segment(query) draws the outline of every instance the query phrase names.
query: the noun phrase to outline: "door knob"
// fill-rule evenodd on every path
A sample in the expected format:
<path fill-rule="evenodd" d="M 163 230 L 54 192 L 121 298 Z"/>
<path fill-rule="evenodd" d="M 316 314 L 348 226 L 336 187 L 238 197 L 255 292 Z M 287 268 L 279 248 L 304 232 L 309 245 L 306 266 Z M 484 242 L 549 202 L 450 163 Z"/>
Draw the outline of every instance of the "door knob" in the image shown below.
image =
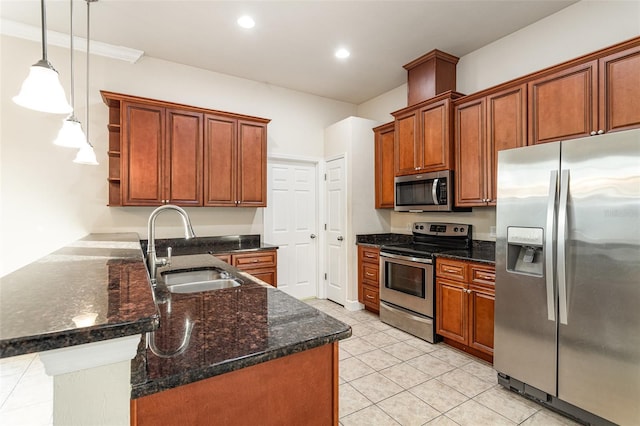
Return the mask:
<path fill-rule="evenodd" d="M 310 237 L 311 239 L 315 239 L 316 237 L 316 235 L 315 234 L 311 234 Z"/>
<path fill-rule="evenodd" d="M 344 238 L 342 236 L 338 236 L 337 239 L 339 241 L 343 241 Z"/>

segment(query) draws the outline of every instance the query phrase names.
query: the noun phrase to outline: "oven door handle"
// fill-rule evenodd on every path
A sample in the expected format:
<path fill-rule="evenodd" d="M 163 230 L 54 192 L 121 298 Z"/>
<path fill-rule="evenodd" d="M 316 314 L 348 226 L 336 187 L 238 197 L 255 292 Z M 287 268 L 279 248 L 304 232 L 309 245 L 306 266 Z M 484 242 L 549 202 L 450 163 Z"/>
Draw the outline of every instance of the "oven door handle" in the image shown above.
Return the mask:
<path fill-rule="evenodd" d="M 380 257 L 384 257 L 389 258 L 402 260 L 427 264 L 433 264 L 432 259 L 428 258 L 419 258 L 402 255 L 398 255 L 384 252 L 380 252 Z"/>

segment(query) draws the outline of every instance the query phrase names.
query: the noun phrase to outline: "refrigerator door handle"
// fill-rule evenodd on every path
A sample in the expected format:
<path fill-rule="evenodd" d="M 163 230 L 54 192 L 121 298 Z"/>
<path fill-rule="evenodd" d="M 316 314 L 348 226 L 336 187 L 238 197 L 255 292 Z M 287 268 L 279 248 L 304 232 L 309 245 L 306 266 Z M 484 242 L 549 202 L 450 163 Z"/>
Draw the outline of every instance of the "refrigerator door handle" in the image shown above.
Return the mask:
<path fill-rule="evenodd" d="M 544 245 L 545 253 L 545 274 L 548 320 L 555 321 L 554 273 L 554 250 L 553 237 L 555 233 L 555 213 L 557 189 L 558 171 L 553 169 L 550 173 L 549 192 L 548 198 Z"/>
<path fill-rule="evenodd" d="M 568 321 L 567 302 L 566 269 L 566 251 L 567 229 L 567 206 L 569 183 L 569 169 L 561 170 L 560 195 L 558 214 L 558 231 L 557 240 L 558 250 L 557 267 L 558 283 L 559 305 L 559 318 L 561 324 L 567 325 Z"/>

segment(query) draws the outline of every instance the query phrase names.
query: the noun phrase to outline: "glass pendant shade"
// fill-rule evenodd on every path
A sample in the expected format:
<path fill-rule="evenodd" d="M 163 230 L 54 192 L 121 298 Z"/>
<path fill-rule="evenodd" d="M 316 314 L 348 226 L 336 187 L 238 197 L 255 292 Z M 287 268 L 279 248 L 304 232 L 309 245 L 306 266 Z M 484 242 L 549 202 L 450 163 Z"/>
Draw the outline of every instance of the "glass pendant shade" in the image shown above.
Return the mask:
<path fill-rule="evenodd" d="M 87 145 L 87 140 L 79 120 L 72 114 L 71 116 L 64 120 L 63 125 L 53 143 L 58 146 L 72 148 L 81 148 L 85 145 Z"/>
<path fill-rule="evenodd" d="M 13 101 L 20 106 L 30 109 L 43 112 L 57 114 L 68 114 L 72 112 L 72 107 L 68 102 L 65 95 L 64 90 L 59 80 L 57 71 L 45 60 L 41 60 L 32 66 L 31 66 L 29 74 L 23 83 L 19 94 L 13 97 Z"/>
<path fill-rule="evenodd" d="M 77 154 L 75 159 L 73 161 L 74 163 L 90 165 L 98 165 L 99 163 L 97 162 L 96 155 L 92 146 L 87 142 L 80 149 Z"/>

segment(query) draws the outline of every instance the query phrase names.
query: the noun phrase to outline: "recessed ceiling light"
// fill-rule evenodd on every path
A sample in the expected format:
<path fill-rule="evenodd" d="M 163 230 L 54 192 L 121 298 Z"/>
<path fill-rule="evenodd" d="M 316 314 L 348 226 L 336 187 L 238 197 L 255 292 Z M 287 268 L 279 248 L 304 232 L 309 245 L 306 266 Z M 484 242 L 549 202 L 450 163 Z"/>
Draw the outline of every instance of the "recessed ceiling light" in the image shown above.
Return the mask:
<path fill-rule="evenodd" d="M 340 49 L 336 50 L 335 55 L 337 58 L 342 59 L 346 58 L 350 56 L 350 52 L 345 48 L 338 48 Z"/>
<path fill-rule="evenodd" d="M 252 28 L 255 26 L 255 22 L 249 15 L 245 15 L 238 18 L 237 22 L 240 27 L 248 29 Z"/>

